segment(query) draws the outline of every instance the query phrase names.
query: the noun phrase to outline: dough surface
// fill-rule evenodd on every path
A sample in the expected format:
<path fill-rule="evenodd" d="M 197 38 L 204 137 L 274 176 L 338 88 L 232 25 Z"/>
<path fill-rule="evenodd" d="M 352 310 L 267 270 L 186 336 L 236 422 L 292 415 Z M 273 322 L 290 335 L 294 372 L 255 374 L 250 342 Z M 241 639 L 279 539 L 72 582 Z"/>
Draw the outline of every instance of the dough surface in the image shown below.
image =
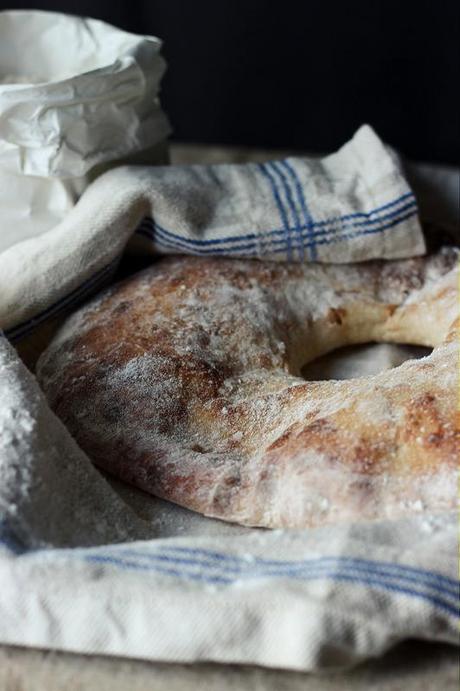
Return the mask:
<path fill-rule="evenodd" d="M 456 422 L 458 374 L 458 326 L 457 251 L 446 249 L 431 257 L 389 262 L 373 262 L 351 265 L 292 265 L 211 258 L 167 258 L 108 290 L 70 317 L 38 362 L 37 374 L 52 407 L 94 463 L 137 487 L 206 515 L 251 526 L 299 528 L 343 521 L 383 519 L 426 510 L 444 510 L 456 506 L 460 438 Z M 432 354 L 377 375 L 342 381 L 305 381 L 299 374 L 304 363 L 344 345 L 369 342 L 395 342 L 434 347 Z"/>

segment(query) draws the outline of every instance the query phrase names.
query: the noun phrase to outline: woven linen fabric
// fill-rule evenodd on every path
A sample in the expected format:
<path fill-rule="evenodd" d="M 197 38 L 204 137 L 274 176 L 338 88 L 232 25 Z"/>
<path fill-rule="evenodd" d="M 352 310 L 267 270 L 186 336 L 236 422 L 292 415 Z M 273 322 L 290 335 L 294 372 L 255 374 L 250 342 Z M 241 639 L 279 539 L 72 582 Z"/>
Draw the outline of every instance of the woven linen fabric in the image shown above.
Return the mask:
<path fill-rule="evenodd" d="M 401 170 L 397 156 L 383 144 L 369 126 L 363 126 L 338 152 L 322 159 L 297 158 L 261 163 L 156 167 L 119 167 L 96 179 L 61 224 L 46 233 L 17 243 L 0 253 L 0 327 L 13 342 L 28 334 L 38 325 L 74 306 L 109 280 L 125 247 L 141 253 L 215 255 L 283 261 L 354 262 L 376 258 L 393 259 L 423 254 L 425 247 L 418 217 L 416 200 Z"/>
<path fill-rule="evenodd" d="M 310 671 L 343 667 L 380 654 L 405 637 L 458 643 L 457 514 L 421 515 L 405 520 L 340 525 L 304 531 L 273 531 L 245 528 L 205 518 L 114 481 L 110 483 L 98 472 L 49 408 L 37 383 L 5 338 L 0 337 L 0 643 L 173 662 L 215 661 Z"/>
<path fill-rule="evenodd" d="M 269 531 L 246 528 L 205 518 L 101 475 L 49 408 L 33 375 L 27 370 L 6 338 L 0 336 L 0 643 L 175 662 L 213 661 L 313 671 L 350 665 L 379 654 L 406 637 L 457 643 L 458 639 L 457 516 L 420 514 L 410 519 L 300 531 Z M 344 261 L 412 256 L 425 250 L 414 199 L 394 156 L 366 126 L 338 153 L 321 160 L 298 159 L 266 164 L 117 169 L 95 181 L 63 224 L 48 234 L 19 243 L 0 255 L 0 323 L 10 340 L 18 339 L 51 316 L 71 308 L 109 279 L 127 243 L 139 253 L 185 252 L 298 261 Z"/>

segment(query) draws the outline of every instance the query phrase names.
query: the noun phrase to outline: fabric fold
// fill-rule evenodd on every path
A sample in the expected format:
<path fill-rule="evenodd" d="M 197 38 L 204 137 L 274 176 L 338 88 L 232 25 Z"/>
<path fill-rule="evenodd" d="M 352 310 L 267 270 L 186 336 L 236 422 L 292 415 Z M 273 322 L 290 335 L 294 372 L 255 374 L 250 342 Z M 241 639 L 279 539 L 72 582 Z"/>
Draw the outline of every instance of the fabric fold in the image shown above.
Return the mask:
<path fill-rule="evenodd" d="M 13 245 L 0 254 L 0 326 L 13 341 L 29 333 L 39 324 L 76 303 L 107 280 L 128 243 L 132 251 L 148 255 L 175 254 L 211 255 L 279 261 L 344 263 L 376 259 L 394 259 L 424 254 L 425 244 L 418 217 L 416 200 L 402 173 L 396 155 L 385 147 L 369 126 L 363 126 L 338 152 L 322 159 L 296 158 L 260 163 L 155 167 L 121 167 L 108 172 L 93 183 L 63 221 L 49 232 Z"/>
<path fill-rule="evenodd" d="M 259 665 L 312 672 L 345 667 L 376 656 L 407 637 L 458 644 L 459 586 L 457 566 L 457 515 L 420 513 L 409 519 L 333 526 L 302 531 L 267 531 L 219 522 L 170 504 L 99 473 L 50 409 L 32 373 L 24 367 L 13 347 L 0 334 L 0 642 L 4 644 L 185 663 L 206 661 Z M 50 232 L 15 244 L 0 254 L 0 325 L 10 340 L 18 340 L 65 310 L 70 310 L 110 280 L 125 249 L 152 257 L 168 253 L 208 254 L 278 261 L 350 262 L 413 256 L 425 252 L 415 198 L 400 169 L 397 157 L 366 125 L 337 153 L 322 159 L 296 158 L 257 164 L 149 168 L 124 166 L 102 176 L 91 185 L 66 219 Z"/>

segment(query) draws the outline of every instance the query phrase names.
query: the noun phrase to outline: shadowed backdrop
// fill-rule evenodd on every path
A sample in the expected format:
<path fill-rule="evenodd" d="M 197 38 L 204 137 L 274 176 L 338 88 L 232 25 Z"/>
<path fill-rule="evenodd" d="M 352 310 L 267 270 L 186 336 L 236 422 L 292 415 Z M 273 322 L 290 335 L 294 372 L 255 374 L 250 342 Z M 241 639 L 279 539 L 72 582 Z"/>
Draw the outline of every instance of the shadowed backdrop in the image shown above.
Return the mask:
<path fill-rule="evenodd" d="M 46 0 L 39 2 L 27 1 L 27 8 L 46 9 L 97 17 L 134 32 L 159 35 L 164 41 L 164 52 L 169 64 L 161 99 L 174 127 L 173 137 L 178 141 L 295 149 L 310 151 L 331 151 L 345 141 L 362 122 L 370 122 L 384 139 L 413 159 L 450 163 L 459 161 L 460 3 L 449 0 L 420 0 L 416 3 L 379 0 L 350 2 L 317 0 L 271 2 L 267 0 L 113 0 L 107 3 L 100 0 Z M 24 2 L 0 2 L 0 9 L 23 8 Z"/>

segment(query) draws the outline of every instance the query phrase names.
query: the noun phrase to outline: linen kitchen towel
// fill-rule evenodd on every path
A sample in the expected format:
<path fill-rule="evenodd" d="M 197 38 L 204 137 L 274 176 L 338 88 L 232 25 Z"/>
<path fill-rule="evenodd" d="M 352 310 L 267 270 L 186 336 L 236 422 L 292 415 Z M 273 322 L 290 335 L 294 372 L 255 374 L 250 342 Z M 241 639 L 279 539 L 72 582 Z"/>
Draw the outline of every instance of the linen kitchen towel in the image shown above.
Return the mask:
<path fill-rule="evenodd" d="M 303 531 L 274 531 L 246 528 L 202 517 L 105 477 L 92 464 L 48 406 L 38 384 L 4 337 L 0 337 L 0 643 L 175 662 L 214 661 L 313 671 L 346 666 L 377 655 L 406 637 L 458 643 L 457 514 L 420 514 L 405 520 L 340 525 Z"/>
<path fill-rule="evenodd" d="M 322 159 L 295 158 L 265 163 L 155 167 L 120 167 L 108 172 L 93 183 L 63 221 L 46 233 L 15 243 L 0 254 L 0 327 L 11 340 L 17 340 L 51 317 L 75 305 L 109 279 L 128 243 L 133 251 L 144 253 L 182 253 L 206 256 L 210 254 L 286 261 L 353 262 L 376 258 L 393 259 L 423 254 L 425 247 L 417 212 L 416 200 L 401 170 L 396 155 L 385 146 L 369 126 L 363 126 L 338 152 Z"/>
<path fill-rule="evenodd" d="M 175 662 L 211 661 L 313 671 L 346 666 L 377 655 L 406 637 L 458 643 L 457 515 L 419 515 L 405 520 L 343 525 L 304 531 L 270 531 L 246 528 L 202 517 L 105 477 L 92 464 L 48 406 L 37 383 L 6 338 L 0 336 L 0 643 Z M 13 341 L 58 312 L 72 307 L 109 278 L 128 242 L 132 251 L 156 254 L 178 252 L 301 261 L 342 262 L 411 256 L 425 251 L 416 204 L 395 157 L 366 126 L 336 154 L 320 160 L 298 159 L 262 164 L 152 168 L 124 168 L 112 171 L 92 184 L 64 222 L 45 235 L 18 243 L 0 255 L 0 324 Z"/>

